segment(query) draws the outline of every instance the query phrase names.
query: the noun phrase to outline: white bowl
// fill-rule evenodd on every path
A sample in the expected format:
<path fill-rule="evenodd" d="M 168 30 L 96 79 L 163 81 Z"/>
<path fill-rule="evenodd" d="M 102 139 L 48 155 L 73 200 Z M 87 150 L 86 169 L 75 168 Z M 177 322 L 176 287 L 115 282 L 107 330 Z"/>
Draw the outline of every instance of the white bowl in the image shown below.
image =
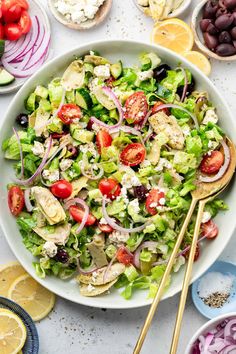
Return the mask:
<path fill-rule="evenodd" d="M 64 54 L 54 59 L 45 65 L 34 75 L 30 78 L 16 95 L 11 103 L 0 128 L 0 143 L 12 133 L 12 127 L 14 124 L 16 115 L 20 113 L 24 108 L 24 100 L 37 85 L 42 84 L 47 84 L 53 77 L 58 76 L 75 57 L 82 55 L 91 50 L 99 51 L 102 55 L 114 61 L 122 59 L 125 65 L 137 63 L 139 54 L 144 51 L 148 52 L 153 51 L 157 53 L 165 62 L 173 67 L 182 62 L 185 67 L 191 70 L 196 80 L 198 89 L 209 92 L 212 102 L 216 105 L 220 119 L 220 123 L 228 135 L 234 140 L 236 139 L 236 123 L 226 103 L 219 92 L 208 78 L 197 68 L 180 56 L 171 51 L 162 47 L 140 42 L 119 40 L 111 40 L 91 43 L 75 48 Z M 43 280 L 36 277 L 32 262 L 34 258 L 25 248 L 22 242 L 14 217 L 10 215 L 7 204 L 7 194 L 6 185 L 12 180 L 14 173 L 11 165 L 8 161 L 4 160 L 3 154 L 0 154 L 0 193 L 2 200 L 0 216 L 0 223 L 10 247 L 26 270 L 39 282 L 44 286 L 55 293 L 67 299 L 78 303 L 95 307 L 108 308 L 132 308 L 144 306 L 150 304 L 151 300 L 147 300 L 147 296 L 145 291 L 137 291 L 129 302 L 123 299 L 120 295 L 117 290 L 113 289 L 109 295 L 105 295 L 95 298 L 87 298 L 80 295 L 78 287 L 74 280 L 68 281 L 64 281 L 50 276 Z M 219 226 L 220 233 L 218 238 L 211 242 L 207 242 L 203 248 L 201 257 L 199 261 L 195 263 L 193 270 L 193 281 L 203 274 L 219 256 L 229 241 L 233 233 L 236 223 L 234 208 L 235 204 L 236 183 L 231 186 L 231 193 L 226 193 L 226 201 L 229 205 L 230 209 L 226 214 L 220 213 L 217 217 L 216 221 Z M 184 270 L 183 268 L 179 273 L 174 275 L 169 290 L 165 293 L 164 298 L 168 298 L 174 295 L 180 291 Z"/>
<path fill-rule="evenodd" d="M 211 320 L 206 323 L 201 327 L 199 329 L 193 336 L 188 344 L 184 354 L 192 354 L 192 351 L 191 351 L 194 344 L 196 342 L 200 335 L 204 335 L 206 334 L 215 327 L 226 319 L 234 317 L 236 317 L 236 312 L 229 312 L 231 313 L 224 314 L 217 317 Z"/>
<path fill-rule="evenodd" d="M 173 18 L 178 17 L 185 13 L 185 12 L 191 4 L 191 0 L 183 0 L 182 4 L 174 11 L 166 17 L 169 18 Z M 144 12 L 144 8 L 137 3 L 138 0 L 133 0 L 133 1 L 140 11 Z"/>

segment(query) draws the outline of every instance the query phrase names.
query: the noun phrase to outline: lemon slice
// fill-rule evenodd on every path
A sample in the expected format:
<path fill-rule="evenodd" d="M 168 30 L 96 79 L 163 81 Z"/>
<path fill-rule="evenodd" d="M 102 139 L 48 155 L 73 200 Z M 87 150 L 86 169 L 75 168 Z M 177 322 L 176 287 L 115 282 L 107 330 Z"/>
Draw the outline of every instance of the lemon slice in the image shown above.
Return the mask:
<path fill-rule="evenodd" d="M 4 265 L 0 266 L 0 296 L 2 296 L 7 297 L 8 293 L 8 291 L 13 281 L 15 281 L 15 279 L 21 275 L 26 274 L 26 272 L 22 266 L 17 262 L 12 262 Z"/>
<path fill-rule="evenodd" d="M 22 321 L 17 315 L 7 309 L 6 311 L 0 311 L 0 350 L 1 354 L 16 354 L 21 351 L 25 343 L 27 334 L 26 327 Z"/>
<path fill-rule="evenodd" d="M 181 54 L 191 50 L 193 46 L 194 42 L 194 38 L 193 33 L 191 29 L 184 21 L 174 18 L 173 19 L 169 19 L 158 23 L 154 26 L 151 37 L 152 42 L 167 48 L 173 51 Z"/>
<path fill-rule="evenodd" d="M 196 51 L 191 51 L 181 54 L 188 60 L 199 68 L 205 75 L 209 76 L 211 72 L 211 66 L 210 62 L 206 56 Z"/>
<path fill-rule="evenodd" d="M 13 282 L 10 288 L 8 293 L 8 297 L 17 303 L 25 309 L 30 315 L 34 321 L 38 321 L 42 319 L 47 316 L 54 306 L 55 302 L 55 295 L 42 286 L 38 283 L 31 277 L 27 274 L 19 277 Z"/>

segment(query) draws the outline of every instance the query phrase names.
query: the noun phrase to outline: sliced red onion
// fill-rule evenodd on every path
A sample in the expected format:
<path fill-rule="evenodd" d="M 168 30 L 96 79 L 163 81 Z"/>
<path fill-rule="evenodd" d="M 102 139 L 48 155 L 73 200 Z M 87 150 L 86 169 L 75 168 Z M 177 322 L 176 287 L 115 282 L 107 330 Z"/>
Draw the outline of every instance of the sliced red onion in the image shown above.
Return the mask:
<path fill-rule="evenodd" d="M 46 168 L 49 164 L 60 151 L 64 149 L 68 143 L 69 142 L 64 142 L 64 144 L 61 144 L 58 148 L 47 161 L 44 166 L 41 172 L 45 169 L 45 166 Z M 48 184 L 47 186 L 49 186 Z"/>
<path fill-rule="evenodd" d="M 31 184 L 35 179 L 40 174 L 44 167 L 46 163 L 51 149 L 52 143 L 52 138 L 50 135 L 50 139 L 49 142 L 48 147 L 40 164 L 35 173 L 29 178 L 25 180 L 19 179 L 15 179 L 15 180 L 17 184 L 26 186 Z"/>
<path fill-rule="evenodd" d="M 200 181 L 205 183 L 209 183 L 217 181 L 224 176 L 229 166 L 231 159 L 230 149 L 224 140 L 222 140 L 221 144 L 223 148 L 224 152 L 224 163 L 223 165 L 218 172 L 218 173 L 213 176 L 202 176 L 202 174 L 199 178 Z"/>
<path fill-rule="evenodd" d="M 22 36 L 17 40 L 16 45 L 12 50 L 6 53 L 4 53 L 1 59 L 7 59 L 13 55 L 11 54 L 14 54 L 20 49 L 23 44 L 25 40 L 25 37 L 27 36 Z"/>
<path fill-rule="evenodd" d="M 87 269 L 86 270 L 81 267 L 79 261 L 78 263 L 78 270 L 80 274 L 87 275 L 91 274 L 99 269 L 100 268 L 97 268 L 94 264 L 93 262 L 90 267 Z"/>
<path fill-rule="evenodd" d="M 19 148 L 20 155 L 21 165 L 21 169 L 20 178 L 23 178 L 24 176 L 24 166 L 23 153 L 21 144 L 19 135 L 15 128 L 13 126 L 13 131 L 16 137 Z"/>
<path fill-rule="evenodd" d="M 103 216 L 108 224 L 114 229 L 121 232 L 130 233 L 136 233 L 140 232 L 146 228 L 147 224 L 147 223 L 141 226 L 134 228 L 125 228 L 118 225 L 116 223 L 113 219 L 114 218 L 109 217 L 109 216 L 106 210 L 106 200 L 105 196 L 103 196 L 102 203 L 102 210 Z"/>
<path fill-rule="evenodd" d="M 205 354 L 206 353 L 207 353 L 208 350 L 210 345 L 212 342 L 214 338 L 214 335 L 210 333 L 209 333 L 205 339 L 205 342 L 203 350 Z"/>
<path fill-rule="evenodd" d="M 95 170 L 94 165 L 91 165 L 91 170 L 92 174 L 91 175 L 87 173 L 86 174 L 85 168 L 82 160 L 80 164 L 81 172 L 83 175 L 84 176 L 91 180 L 97 180 L 101 178 L 104 174 L 104 171 L 102 167 L 99 167 L 100 170 L 98 174 L 96 175 L 92 172 Z"/>
<path fill-rule="evenodd" d="M 117 252 L 115 252 L 115 253 L 108 265 L 104 273 L 103 278 L 103 282 L 106 283 L 107 279 L 108 273 L 110 270 L 113 264 L 116 259 L 117 255 Z"/>
<path fill-rule="evenodd" d="M 149 117 L 151 116 L 152 112 L 152 110 L 149 110 L 146 116 L 142 122 L 141 123 L 136 125 L 135 128 L 141 130 L 145 126 L 147 122 Z"/>
<path fill-rule="evenodd" d="M 188 114 L 192 119 L 194 122 L 196 128 L 199 129 L 199 124 L 196 116 L 190 112 L 186 109 L 179 105 L 175 104 L 165 104 L 158 106 L 156 109 L 156 113 L 166 108 L 170 108 L 177 109 L 181 110 Z"/>
<path fill-rule="evenodd" d="M 140 269 L 140 254 L 143 249 L 147 248 L 153 251 L 157 249 L 157 246 L 160 244 L 157 242 L 151 241 L 147 241 L 143 243 L 142 243 L 136 250 L 134 254 L 134 264 L 136 268 Z"/>
<path fill-rule="evenodd" d="M 236 352 L 236 345 L 234 344 L 226 346 L 224 346 L 226 347 L 222 349 L 219 353 L 220 354 L 235 354 Z"/>
<path fill-rule="evenodd" d="M 224 329 L 224 335 L 227 339 L 227 337 L 232 337 L 233 333 L 231 332 L 236 332 L 236 319 L 231 319 L 233 320 L 230 320 L 227 324 Z"/>
<path fill-rule="evenodd" d="M 29 188 L 27 189 L 26 189 L 24 193 L 25 205 L 28 212 L 32 212 L 33 208 L 32 203 L 31 205 L 30 197 L 31 189 Z"/>
<path fill-rule="evenodd" d="M 76 231 L 77 234 L 79 234 L 83 229 L 87 221 L 89 214 L 89 208 L 83 199 L 79 198 L 74 198 L 69 200 L 65 203 L 64 207 L 66 210 L 69 209 L 70 206 L 78 204 L 84 209 L 84 213 L 83 218 L 80 224 L 80 225 Z"/>
<path fill-rule="evenodd" d="M 120 126 L 116 128 L 114 128 L 109 130 L 110 133 L 113 134 L 118 133 L 120 130 L 126 133 L 138 136 L 140 140 L 142 143 L 143 145 L 144 143 L 144 142 L 142 138 L 142 134 L 135 128 L 127 126 Z"/>
<path fill-rule="evenodd" d="M 102 88 L 104 92 L 114 103 L 119 113 L 119 121 L 114 125 L 109 125 L 100 121 L 100 120 L 95 117 L 91 117 L 90 120 L 94 123 L 100 126 L 104 127 L 109 130 L 112 129 L 114 129 L 118 127 L 122 124 L 124 116 L 123 109 L 119 100 L 112 90 L 108 87 L 107 86 L 103 86 Z"/>
<path fill-rule="evenodd" d="M 182 67 L 179 67 L 175 70 L 181 70 L 182 74 L 183 72 L 184 78 L 184 85 L 183 92 L 181 98 L 181 102 L 183 102 L 186 96 L 188 87 L 188 80 L 186 72 Z"/>

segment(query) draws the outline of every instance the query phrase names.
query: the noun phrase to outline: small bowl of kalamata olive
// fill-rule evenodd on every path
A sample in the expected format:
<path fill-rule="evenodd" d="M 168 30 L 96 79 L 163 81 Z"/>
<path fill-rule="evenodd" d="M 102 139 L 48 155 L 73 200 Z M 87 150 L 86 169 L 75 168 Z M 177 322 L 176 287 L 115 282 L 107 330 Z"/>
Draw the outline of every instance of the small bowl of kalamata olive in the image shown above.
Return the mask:
<path fill-rule="evenodd" d="M 203 0 L 194 10 L 192 18 L 192 27 L 194 34 L 196 44 L 200 50 L 210 57 L 218 60 L 231 61 L 236 60 L 236 0 Z"/>

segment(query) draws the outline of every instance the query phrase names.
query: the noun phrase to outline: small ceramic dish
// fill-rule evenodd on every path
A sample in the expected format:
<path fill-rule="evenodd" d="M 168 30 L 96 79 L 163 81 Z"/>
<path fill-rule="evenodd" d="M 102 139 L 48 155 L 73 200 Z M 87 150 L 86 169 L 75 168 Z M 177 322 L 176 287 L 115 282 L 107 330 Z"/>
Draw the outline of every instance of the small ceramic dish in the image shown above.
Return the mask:
<path fill-rule="evenodd" d="M 168 18 L 173 18 L 181 16 L 189 7 L 191 4 L 191 0 L 183 0 L 180 6 L 175 9 L 177 10 L 175 10 L 166 17 Z M 144 13 L 145 13 L 145 7 L 138 5 L 138 0 L 133 0 L 134 3 L 138 9 Z"/>
<path fill-rule="evenodd" d="M 55 6 L 55 0 L 48 0 L 48 5 L 51 12 L 56 19 L 58 21 L 69 28 L 77 30 L 86 30 L 96 26 L 103 22 L 104 20 L 107 16 L 110 11 L 112 4 L 112 0 L 105 0 L 105 2 L 100 7 L 94 18 L 92 19 L 79 24 L 73 22 L 67 19 L 65 16 L 58 12 L 57 8 Z"/>
<path fill-rule="evenodd" d="M 39 352 L 39 339 L 36 327 L 32 319 L 28 313 L 20 306 L 14 302 L 4 297 L 0 297 L 0 308 L 4 308 L 9 310 L 13 312 L 18 316 L 19 316 L 25 325 L 27 333 L 27 336 L 25 344 L 22 350 L 23 354 L 38 354 Z"/>
<path fill-rule="evenodd" d="M 204 324 L 194 335 L 191 339 L 187 346 L 184 354 L 194 354 L 195 352 L 193 349 L 194 345 L 199 337 L 199 336 L 204 335 L 205 335 L 211 331 L 213 329 L 219 324 L 221 324 L 224 320 L 234 318 L 236 317 L 236 312 L 231 312 L 226 314 L 218 316 L 218 317 L 211 320 Z M 230 353 L 235 353 L 235 351 L 231 350 L 233 351 L 227 352 Z M 208 353 L 208 351 L 205 352 Z"/>
<path fill-rule="evenodd" d="M 192 285 L 192 297 L 194 304 L 200 313 L 207 318 L 211 319 L 229 312 L 234 311 L 236 307 L 236 265 L 226 262 L 220 261 L 216 261 L 208 271 Z M 212 308 L 205 304 L 203 300 L 199 297 L 198 292 L 199 283 L 206 274 L 213 272 L 218 272 L 224 275 L 229 275 L 235 276 L 235 279 L 233 283 L 229 298 L 222 307 L 218 308 Z"/>
<path fill-rule="evenodd" d="M 208 49 L 204 43 L 203 35 L 201 30 L 200 27 L 200 22 L 202 18 L 202 14 L 204 5 L 205 5 L 208 0 L 203 0 L 196 6 L 193 12 L 192 17 L 191 26 L 194 34 L 195 40 L 195 42 L 198 48 L 206 55 L 217 60 L 224 61 L 235 61 L 236 59 L 236 55 L 228 56 L 226 57 L 220 56 Z"/>
<path fill-rule="evenodd" d="M 40 21 L 41 24 L 42 22 L 45 26 L 46 30 L 50 35 L 51 32 L 50 23 L 46 12 L 43 6 L 38 0 L 31 0 L 30 2 L 29 13 L 32 17 L 37 15 Z M 28 77 L 24 78 L 16 78 L 11 84 L 4 86 L 0 86 L 0 95 L 10 93 L 15 91 L 19 89 L 24 83 L 28 78 Z M 46 62 L 50 57 L 50 49 L 49 49 Z"/>

